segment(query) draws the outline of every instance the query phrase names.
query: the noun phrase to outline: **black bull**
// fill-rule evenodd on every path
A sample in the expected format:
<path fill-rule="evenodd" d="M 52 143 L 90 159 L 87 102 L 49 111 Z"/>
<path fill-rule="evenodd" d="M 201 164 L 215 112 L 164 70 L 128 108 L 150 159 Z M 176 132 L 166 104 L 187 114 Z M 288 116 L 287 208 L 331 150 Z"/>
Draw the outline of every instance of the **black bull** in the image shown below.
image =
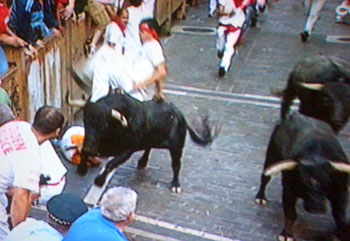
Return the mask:
<path fill-rule="evenodd" d="M 350 115 L 350 66 L 337 59 L 328 57 L 321 55 L 311 57 L 307 58 L 297 62 L 289 76 L 289 77 L 286 89 L 283 92 L 283 99 L 281 109 L 281 118 L 285 119 L 288 113 L 293 100 L 297 97 L 299 98 L 300 102 L 299 112 L 308 116 L 327 122 L 333 129 L 337 133 L 344 127 L 348 120 Z"/>
<path fill-rule="evenodd" d="M 348 194 L 348 186 L 350 167 L 348 159 L 330 126 L 324 122 L 301 115 L 296 112 L 286 117 L 281 123 L 277 124 L 271 136 L 266 155 L 266 159 L 264 165 L 264 171 L 261 177 L 261 185 L 259 191 L 256 196 L 256 202 L 260 204 L 266 204 L 267 200 L 265 196 L 265 191 L 268 183 L 273 175 L 282 172 L 282 182 L 283 190 L 282 199 L 285 218 L 285 227 L 281 234 L 280 240 L 285 240 L 293 236 L 293 225 L 297 217 L 296 207 L 295 206 L 298 198 L 303 199 L 305 210 L 311 212 L 322 212 L 326 211 L 325 200 L 329 199 L 332 209 L 332 213 L 339 231 L 343 232 L 347 230 L 348 220 L 347 216 Z"/>
<path fill-rule="evenodd" d="M 83 109 L 84 117 L 85 137 L 82 150 L 82 160 L 78 168 L 78 173 L 83 175 L 87 173 L 87 165 L 88 157 L 93 156 L 114 156 L 115 158 L 107 163 L 104 172 L 95 179 L 95 185 L 102 186 L 105 182 L 107 175 L 115 168 L 127 161 L 134 152 L 141 150 L 146 150 L 138 162 L 138 168 L 142 169 L 146 167 L 148 161 L 151 148 L 156 148 L 169 149 L 172 160 L 173 177 L 171 188 L 172 192 L 180 192 L 179 174 L 181 166 L 181 159 L 187 131 L 188 130 L 193 141 L 200 145 L 205 146 L 212 142 L 219 130 L 217 127 L 213 133 L 207 118 L 202 118 L 202 130 L 200 135 L 197 135 L 195 131 L 189 126 L 180 110 L 170 103 L 152 101 L 140 102 L 131 97 L 127 94 L 115 93 L 99 100 L 95 103 L 87 102 Z"/>

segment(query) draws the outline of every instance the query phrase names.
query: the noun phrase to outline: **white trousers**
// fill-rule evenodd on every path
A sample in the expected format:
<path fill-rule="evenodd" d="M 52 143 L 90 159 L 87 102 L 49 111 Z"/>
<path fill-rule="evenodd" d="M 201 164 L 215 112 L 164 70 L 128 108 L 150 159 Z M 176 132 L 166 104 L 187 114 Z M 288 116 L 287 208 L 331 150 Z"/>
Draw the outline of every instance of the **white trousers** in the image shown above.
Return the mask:
<path fill-rule="evenodd" d="M 239 38 L 241 34 L 241 28 L 236 31 L 225 34 L 226 27 L 224 26 L 219 26 L 217 30 L 217 51 L 219 52 L 223 52 L 223 56 L 220 63 L 220 67 L 223 67 L 225 70 L 227 72 L 231 64 L 232 58 L 237 50 L 235 48 L 238 42 Z"/>
<path fill-rule="evenodd" d="M 309 9 L 309 13 L 305 26 L 304 31 L 308 32 L 311 36 L 311 33 L 318 19 L 319 19 L 320 13 L 327 0 L 305 0 L 305 2 L 304 3 L 306 8 Z"/>
<path fill-rule="evenodd" d="M 213 15 L 217 8 L 217 0 L 209 0 L 209 14 Z"/>

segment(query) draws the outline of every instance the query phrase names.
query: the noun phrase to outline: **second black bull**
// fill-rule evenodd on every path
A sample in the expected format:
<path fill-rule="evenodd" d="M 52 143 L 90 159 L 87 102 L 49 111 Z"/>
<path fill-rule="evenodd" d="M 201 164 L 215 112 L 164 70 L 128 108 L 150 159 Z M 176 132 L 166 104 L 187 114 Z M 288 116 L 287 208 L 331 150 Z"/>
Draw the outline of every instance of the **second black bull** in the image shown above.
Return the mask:
<path fill-rule="evenodd" d="M 296 63 L 289 76 L 287 86 L 283 92 L 283 99 L 281 109 L 281 118 L 286 119 L 291 105 L 294 99 L 298 97 L 300 101 L 299 112 L 305 115 L 327 122 L 337 134 L 345 126 L 348 121 L 350 114 L 350 66 L 339 59 L 329 57 L 322 55 L 315 56 L 306 58 Z"/>
<path fill-rule="evenodd" d="M 95 103 L 87 102 L 83 108 L 84 116 L 85 137 L 81 154 L 82 160 L 78 168 L 78 173 L 84 176 L 87 172 L 87 164 L 89 156 L 113 156 L 115 158 L 108 162 L 103 173 L 98 176 L 95 180 L 96 185 L 101 186 L 105 183 L 107 175 L 114 169 L 129 159 L 134 152 L 142 150 L 146 150 L 138 162 L 138 168 L 142 169 L 146 167 L 149 159 L 149 155 L 152 148 L 169 149 L 172 159 L 173 179 L 171 185 L 171 190 L 177 193 L 181 192 L 179 177 L 181 166 L 181 159 L 186 136 L 188 130 L 192 140 L 199 145 L 205 146 L 211 143 L 218 134 L 219 128 L 214 128 L 210 125 L 207 117 L 202 118 L 202 124 L 201 133 L 197 134 L 187 123 L 181 111 L 171 103 L 151 101 L 141 102 L 131 97 L 127 94 L 119 93 L 115 93 L 101 99 Z"/>

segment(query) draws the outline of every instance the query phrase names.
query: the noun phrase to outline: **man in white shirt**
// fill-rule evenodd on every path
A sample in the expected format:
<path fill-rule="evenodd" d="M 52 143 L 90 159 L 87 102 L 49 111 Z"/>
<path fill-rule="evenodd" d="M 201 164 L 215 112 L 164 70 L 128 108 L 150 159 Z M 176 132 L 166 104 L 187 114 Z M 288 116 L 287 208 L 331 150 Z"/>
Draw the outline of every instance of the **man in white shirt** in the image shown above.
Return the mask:
<path fill-rule="evenodd" d="M 132 94 L 133 84 L 129 77 L 130 69 L 129 59 L 125 52 L 125 30 L 122 26 L 126 25 L 128 18 L 128 11 L 124 9 L 117 12 L 117 20 L 113 21 L 107 25 L 104 44 L 101 47 L 87 62 L 83 64 L 82 68 L 77 70 L 78 77 L 82 79 L 87 79 L 92 82 L 91 95 L 90 101 L 95 102 L 109 94 L 110 88 L 115 89 L 119 88 L 128 93 Z M 119 22 L 118 25 L 115 21 Z"/>
<path fill-rule="evenodd" d="M 57 109 L 50 107 L 42 107 L 36 113 L 34 120 L 33 125 L 23 121 L 19 121 L 15 120 L 7 122 L 0 126 L 0 161 L 1 165 L 0 174 L 0 240 L 3 240 L 10 230 L 7 222 L 8 218 L 6 208 L 8 205 L 6 194 L 12 196 L 11 209 L 10 211 L 12 223 L 14 227 L 26 219 L 28 215 L 32 203 L 40 194 L 39 185 L 40 175 L 42 170 L 42 166 L 40 152 L 40 145 L 47 140 L 57 137 L 64 121 L 64 117 Z"/>
<path fill-rule="evenodd" d="M 140 27 L 140 35 L 142 43 L 141 55 L 136 60 L 134 64 L 135 73 L 132 77 L 135 83 L 134 88 L 144 94 L 143 100 L 148 100 L 153 97 L 153 93 L 146 93 L 146 88 L 151 85 L 155 84 L 155 91 L 154 96 L 155 100 L 164 100 L 165 98 L 162 92 L 162 85 L 168 74 L 167 69 L 166 61 L 163 49 L 160 42 L 158 26 L 154 19 L 149 19 L 141 22 Z"/>
<path fill-rule="evenodd" d="M 150 18 L 153 18 L 154 10 L 155 0 L 130 0 L 130 5 L 127 9 L 129 13 L 129 18 L 126 31 L 126 37 L 127 47 L 126 47 L 128 52 L 132 51 L 132 52 L 136 57 L 140 54 L 142 46 L 140 37 L 139 32 L 139 26 L 142 20 Z"/>
<path fill-rule="evenodd" d="M 228 71 L 230 67 L 232 59 L 236 52 L 236 46 L 242 33 L 242 28 L 245 21 L 245 14 L 242 6 L 244 1 L 238 0 L 218 0 L 218 10 L 217 14 L 219 18 L 218 17 L 217 39 L 217 43 L 216 43 L 218 54 L 219 59 L 221 59 L 219 67 L 219 77 L 224 77 Z"/>

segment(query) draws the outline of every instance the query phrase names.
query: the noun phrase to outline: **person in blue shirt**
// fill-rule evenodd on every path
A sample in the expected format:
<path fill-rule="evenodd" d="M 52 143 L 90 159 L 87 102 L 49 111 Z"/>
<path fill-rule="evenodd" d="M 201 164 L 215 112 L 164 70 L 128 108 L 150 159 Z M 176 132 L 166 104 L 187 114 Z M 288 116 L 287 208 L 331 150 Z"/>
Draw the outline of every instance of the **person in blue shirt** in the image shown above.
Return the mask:
<path fill-rule="evenodd" d="M 57 195 L 56 195 L 49 199 L 46 205 L 47 209 L 47 214 L 46 221 L 42 220 L 36 219 L 29 217 L 18 225 L 5 237 L 4 241 L 62 241 L 63 237 L 68 231 L 73 222 L 80 216 L 88 211 L 88 207 L 80 197 L 75 195 L 71 193 L 62 193 Z"/>
<path fill-rule="evenodd" d="M 12 7 L 10 17 L 8 25 L 13 32 L 18 36 L 26 41 L 35 47 L 39 46 L 43 44 L 40 40 L 50 37 L 52 35 L 59 36 L 58 23 L 54 15 L 54 8 L 55 8 L 53 0 L 13 0 Z"/>
<path fill-rule="evenodd" d="M 114 187 L 107 190 L 107 192 L 103 195 L 100 206 L 92 209 L 83 215 L 74 222 L 63 241 L 116 241 L 128 241 L 123 232 L 121 231 L 134 221 L 134 214 L 136 209 L 137 193 L 129 188 L 123 187 Z"/>

